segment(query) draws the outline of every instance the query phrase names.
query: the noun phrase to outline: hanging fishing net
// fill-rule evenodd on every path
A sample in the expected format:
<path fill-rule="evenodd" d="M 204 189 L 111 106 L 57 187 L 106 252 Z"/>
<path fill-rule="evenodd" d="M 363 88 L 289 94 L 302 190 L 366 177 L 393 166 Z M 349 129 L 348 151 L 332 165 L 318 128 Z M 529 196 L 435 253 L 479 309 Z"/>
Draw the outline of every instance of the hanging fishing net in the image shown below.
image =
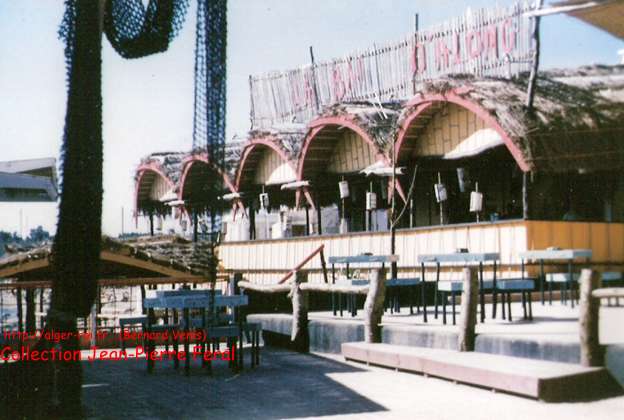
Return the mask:
<path fill-rule="evenodd" d="M 59 313 L 81 316 L 88 314 L 96 293 L 100 246 L 102 203 L 102 133 L 101 54 L 101 32 L 105 34 L 111 45 L 122 57 L 132 59 L 166 51 L 170 43 L 181 30 L 189 4 L 188 0 L 150 0 L 145 7 L 143 0 L 108 0 L 104 2 L 92 0 L 65 0 L 66 9 L 59 33 L 65 44 L 68 92 L 66 116 L 62 150 L 62 187 L 59 218 L 53 252 L 56 275 L 52 307 Z M 195 74 L 195 102 L 193 147 L 205 149 L 218 169 L 222 167 L 225 130 L 225 60 L 226 38 L 226 0 L 197 0 L 198 9 Z M 211 177 L 205 181 L 214 183 L 214 192 L 222 187 L 221 178 Z M 217 206 L 210 202 L 209 208 L 212 220 L 218 220 Z"/>

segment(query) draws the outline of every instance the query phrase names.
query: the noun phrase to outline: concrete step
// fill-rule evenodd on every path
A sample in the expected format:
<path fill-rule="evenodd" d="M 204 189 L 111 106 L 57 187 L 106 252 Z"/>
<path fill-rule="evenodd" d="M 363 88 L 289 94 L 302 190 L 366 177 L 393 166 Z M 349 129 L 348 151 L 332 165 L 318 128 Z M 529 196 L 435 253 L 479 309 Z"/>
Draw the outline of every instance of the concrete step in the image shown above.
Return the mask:
<path fill-rule="evenodd" d="M 463 383 L 511 393 L 551 402 L 584 400 L 604 395 L 612 395 L 623 391 L 605 368 L 589 368 L 578 365 L 489 354 L 383 344 L 356 343 L 342 343 L 342 354 L 347 359 L 412 372 L 421 373 Z"/>

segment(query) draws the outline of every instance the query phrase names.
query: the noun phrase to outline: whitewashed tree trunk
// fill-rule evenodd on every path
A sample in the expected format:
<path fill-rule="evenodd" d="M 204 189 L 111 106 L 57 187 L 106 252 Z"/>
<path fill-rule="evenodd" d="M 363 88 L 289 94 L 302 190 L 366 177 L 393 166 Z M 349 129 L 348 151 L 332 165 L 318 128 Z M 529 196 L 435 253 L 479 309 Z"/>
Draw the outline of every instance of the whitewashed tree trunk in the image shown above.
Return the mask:
<path fill-rule="evenodd" d="M 475 345 L 475 330 L 477 314 L 478 292 L 478 287 L 477 272 L 468 268 L 463 268 L 463 287 L 461 299 L 461 310 L 459 322 L 458 347 L 459 351 L 474 351 Z"/>
<path fill-rule="evenodd" d="M 599 343 L 598 329 L 599 321 L 599 308 L 600 304 L 598 299 L 592 297 L 592 291 L 598 287 L 600 282 L 599 273 L 589 269 L 585 269 L 581 271 L 580 282 L 579 326 L 580 340 L 580 361 L 583 366 L 604 366 L 604 349 Z"/>
<path fill-rule="evenodd" d="M 380 268 L 371 271 L 370 278 L 370 284 L 364 307 L 364 312 L 365 342 L 370 343 L 377 343 L 381 342 L 381 323 L 384 310 L 385 290 L 385 269 Z"/>

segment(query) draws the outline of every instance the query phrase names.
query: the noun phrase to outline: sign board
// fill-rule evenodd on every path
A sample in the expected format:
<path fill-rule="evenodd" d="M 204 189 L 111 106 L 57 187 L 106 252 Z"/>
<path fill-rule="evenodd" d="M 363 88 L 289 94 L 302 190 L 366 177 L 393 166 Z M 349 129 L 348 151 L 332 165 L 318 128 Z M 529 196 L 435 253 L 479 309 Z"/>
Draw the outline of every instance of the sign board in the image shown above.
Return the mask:
<path fill-rule="evenodd" d="M 370 48 L 344 57 L 309 65 L 296 69 L 250 77 L 251 113 L 252 129 L 267 128 L 275 124 L 295 121 L 304 123 L 312 119 L 322 107 L 338 102 L 357 101 L 384 101 L 409 98 L 417 92 L 420 83 L 451 74 L 471 74 L 479 76 L 511 77 L 530 68 L 531 50 L 530 40 L 531 20 L 526 14 L 534 7 L 526 0 L 507 7 L 495 7 L 474 11 L 468 10 L 465 15 L 445 22 L 431 29 L 412 34 L 400 41 Z"/>

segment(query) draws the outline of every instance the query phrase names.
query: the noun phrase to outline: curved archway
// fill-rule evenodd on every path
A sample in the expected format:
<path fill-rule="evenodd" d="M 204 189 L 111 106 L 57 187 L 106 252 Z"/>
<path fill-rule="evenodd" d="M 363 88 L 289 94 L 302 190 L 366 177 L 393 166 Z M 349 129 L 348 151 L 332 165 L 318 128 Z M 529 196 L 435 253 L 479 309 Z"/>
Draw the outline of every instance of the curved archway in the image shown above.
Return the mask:
<path fill-rule="evenodd" d="M 413 108 L 412 112 L 405 119 L 398 128 L 395 150 L 397 161 L 402 161 L 405 157 L 405 149 L 411 138 L 416 138 L 414 131 L 427 125 L 416 125 L 420 119 L 428 119 L 439 109 L 441 105 L 450 104 L 456 105 L 467 110 L 483 121 L 488 127 L 496 131 L 503 141 L 508 150 L 520 169 L 525 172 L 530 170 L 530 166 L 526 162 L 522 152 L 499 123 L 496 118 L 480 105 L 472 101 L 461 96 L 462 90 L 455 90 L 442 94 L 428 94 L 414 98 L 408 102 L 407 108 Z"/>
<path fill-rule="evenodd" d="M 368 177 L 360 173 L 364 169 L 378 162 L 382 162 L 386 166 L 390 166 L 390 160 L 371 133 L 351 114 L 318 117 L 309 124 L 309 131 L 304 140 L 297 164 L 297 179 L 310 181 L 312 188 L 305 188 L 303 192 L 308 203 L 315 207 L 317 212 L 317 220 L 321 220 L 321 213 L 327 213 L 322 218 L 324 231 L 339 232 L 346 228 L 350 231 L 373 230 L 385 230 L 388 223 L 385 207 L 389 205 L 392 189 L 390 178 Z M 350 199 L 341 198 L 339 187 L 340 181 L 347 181 Z M 369 192 L 375 192 L 378 204 L 371 210 L 366 203 Z M 333 226 L 334 221 L 341 226 Z M 399 194 L 403 196 L 399 188 Z"/>
<path fill-rule="evenodd" d="M 350 118 L 343 116 L 336 116 L 332 117 L 323 117 L 312 121 L 309 125 L 310 131 L 304 140 L 301 152 L 297 164 L 297 179 L 301 180 L 305 179 L 306 173 L 310 173 L 310 155 L 315 155 L 311 159 L 318 159 L 319 162 L 327 162 L 327 158 L 332 155 L 333 149 L 330 144 L 334 143 L 344 135 L 344 129 L 347 129 L 360 137 L 372 152 L 374 160 L 383 162 L 389 165 L 389 159 L 378 147 L 369 134 L 360 126 Z"/>
<path fill-rule="evenodd" d="M 288 153 L 282 148 L 278 146 L 278 140 L 272 136 L 251 139 L 244 147 L 236 175 L 236 186 L 237 190 L 241 189 L 245 183 L 250 182 L 255 178 L 257 178 L 256 173 L 261 165 L 266 167 L 266 173 L 262 177 L 261 181 L 267 181 L 277 183 L 283 181 L 290 181 L 286 179 L 292 174 L 296 177 L 296 169 L 293 165 Z M 271 156 L 278 158 L 271 160 Z"/>
<path fill-rule="evenodd" d="M 210 160 L 206 152 L 200 154 L 193 154 L 187 157 L 183 161 L 183 170 L 180 179 L 179 198 L 185 201 L 196 192 L 202 189 L 201 183 L 205 178 L 206 172 L 216 172 L 223 180 L 225 186 L 232 192 L 238 191 L 235 186 L 231 181 L 228 175 L 214 165 Z"/>
<path fill-rule="evenodd" d="M 143 162 L 136 170 L 135 197 L 135 209 L 137 214 L 143 211 L 149 211 L 154 210 L 158 213 L 160 200 L 164 195 L 171 191 L 175 190 L 175 183 L 167 176 L 159 163 L 155 161 Z"/>
<path fill-rule="evenodd" d="M 417 197 L 410 210 L 410 228 L 413 220 L 416 226 L 453 223 L 466 223 L 478 220 L 481 213 L 490 217 L 507 219 L 522 217 L 523 197 L 517 192 L 522 190 L 522 173 L 530 170 L 522 151 L 492 113 L 480 104 L 464 95 L 470 92 L 471 87 L 463 87 L 449 92 L 419 95 L 408 102 L 406 116 L 398 128 L 395 149 L 395 157 L 399 165 L 417 168 L 419 176 L 414 178 L 414 193 Z M 473 211 L 470 202 L 470 191 L 478 191 L 487 198 L 479 212 Z M 446 198 L 439 200 L 435 186 L 440 183 L 444 185 Z M 403 182 L 411 182 L 404 177 Z"/>

